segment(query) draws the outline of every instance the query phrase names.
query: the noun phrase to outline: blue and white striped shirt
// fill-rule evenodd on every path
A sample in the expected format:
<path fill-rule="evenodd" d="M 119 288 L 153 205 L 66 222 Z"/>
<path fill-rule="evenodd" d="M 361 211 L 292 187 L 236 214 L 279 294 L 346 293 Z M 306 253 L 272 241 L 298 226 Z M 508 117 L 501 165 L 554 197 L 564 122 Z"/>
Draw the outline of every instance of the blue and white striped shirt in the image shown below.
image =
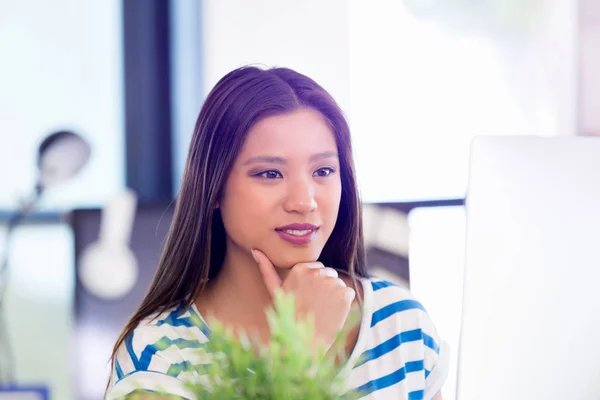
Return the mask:
<path fill-rule="evenodd" d="M 349 370 L 348 390 L 357 389 L 364 393 L 364 400 L 394 399 L 417 400 L 431 400 L 440 390 L 448 374 L 449 352 L 446 344 L 440 339 L 430 318 L 421 304 L 413 298 L 408 290 L 385 281 L 374 279 L 362 279 L 364 298 L 363 317 L 358 339 L 346 365 Z M 175 309 L 145 320 L 127 337 L 123 346 L 118 350 L 106 400 L 120 399 L 135 390 L 159 391 L 177 395 L 190 400 L 196 398 L 186 389 L 185 382 L 201 382 L 202 374 L 200 368 L 194 369 L 195 365 L 201 366 L 205 361 L 199 358 L 201 353 L 196 350 L 209 339 L 210 331 L 194 305 L 185 310 Z"/>

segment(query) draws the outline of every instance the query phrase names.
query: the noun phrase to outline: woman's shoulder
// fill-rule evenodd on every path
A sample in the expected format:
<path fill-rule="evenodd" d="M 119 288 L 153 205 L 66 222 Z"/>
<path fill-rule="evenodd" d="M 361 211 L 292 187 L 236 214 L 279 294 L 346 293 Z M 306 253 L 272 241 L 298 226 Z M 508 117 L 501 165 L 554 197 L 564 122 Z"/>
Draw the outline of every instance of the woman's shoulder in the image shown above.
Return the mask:
<path fill-rule="evenodd" d="M 190 341 L 195 342 L 206 342 L 208 335 L 208 329 L 204 321 L 195 310 L 193 306 L 182 305 L 177 307 L 171 308 L 159 313 L 154 313 L 143 319 L 125 339 L 125 343 L 130 342 L 136 353 L 145 349 L 149 346 L 160 348 L 167 348 L 172 344 L 176 345 L 185 343 Z"/>
<path fill-rule="evenodd" d="M 363 278 L 363 289 L 366 291 L 371 293 L 371 297 L 374 303 L 378 305 L 384 305 L 402 301 L 417 302 L 420 306 L 420 304 L 408 287 L 398 283 L 372 276 L 368 278 Z"/>
<path fill-rule="evenodd" d="M 155 313 L 143 319 L 125 339 L 116 354 L 115 373 L 122 376 L 136 372 L 150 371 L 173 374 L 173 366 L 190 361 L 196 349 L 208 340 L 208 330 L 203 320 L 192 306 L 182 305 L 159 313 Z"/>
<path fill-rule="evenodd" d="M 128 393 L 137 388 L 154 388 L 155 383 L 167 388 L 174 388 L 184 380 L 192 378 L 195 366 L 203 364 L 202 353 L 197 350 L 208 340 L 208 331 L 206 325 L 193 307 L 183 305 L 163 312 L 153 314 L 141 321 L 125 339 L 122 345 L 117 349 L 114 366 L 110 380 L 111 394 L 114 387 L 118 388 L 119 393 L 124 390 Z"/>
<path fill-rule="evenodd" d="M 404 330 L 419 330 L 437 336 L 435 327 L 425 307 L 411 292 L 408 288 L 396 283 L 391 282 L 387 280 L 371 277 L 363 280 L 363 286 L 365 293 L 365 306 L 371 314 L 371 320 L 370 324 L 371 328 L 387 329 L 397 331 L 400 327 Z"/>
<path fill-rule="evenodd" d="M 375 278 L 362 279 L 364 291 L 365 331 L 364 350 L 353 372 L 361 389 L 370 392 L 385 388 L 388 394 L 395 390 L 391 387 L 405 381 L 405 387 L 426 398 L 433 398 L 439 391 L 448 374 L 449 350 L 447 345 L 438 334 L 433 322 L 422 303 L 415 297 L 407 287 L 386 280 Z M 383 379 L 387 382 L 386 386 L 378 386 Z"/>

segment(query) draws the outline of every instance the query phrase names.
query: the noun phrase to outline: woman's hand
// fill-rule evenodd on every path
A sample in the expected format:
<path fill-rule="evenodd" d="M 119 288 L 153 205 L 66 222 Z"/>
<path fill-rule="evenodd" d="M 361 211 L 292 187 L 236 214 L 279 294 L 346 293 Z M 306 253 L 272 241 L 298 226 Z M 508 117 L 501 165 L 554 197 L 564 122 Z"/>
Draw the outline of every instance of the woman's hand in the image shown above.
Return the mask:
<path fill-rule="evenodd" d="M 320 262 L 304 263 L 299 263 L 292 267 L 284 281 L 281 280 L 274 266 L 266 255 L 258 250 L 252 250 L 254 258 L 257 262 L 267 288 L 273 298 L 277 290 L 282 290 L 287 293 L 293 293 L 295 298 L 297 314 L 300 318 L 305 318 L 310 314 L 314 316 L 315 330 L 315 345 L 324 345 L 326 351 L 330 349 L 337 335 L 343 327 L 350 311 L 355 295 L 355 291 L 347 286 L 334 269 L 325 267 Z"/>

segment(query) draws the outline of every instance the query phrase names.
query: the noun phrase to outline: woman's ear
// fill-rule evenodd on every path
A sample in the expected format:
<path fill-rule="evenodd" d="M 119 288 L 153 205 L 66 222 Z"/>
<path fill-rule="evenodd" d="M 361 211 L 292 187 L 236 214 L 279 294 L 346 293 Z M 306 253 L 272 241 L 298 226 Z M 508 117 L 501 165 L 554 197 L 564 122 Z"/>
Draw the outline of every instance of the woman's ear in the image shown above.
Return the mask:
<path fill-rule="evenodd" d="M 215 205 L 215 209 L 214 207 L 215 211 L 217 209 L 219 209 L 220 205 L 220 204 L 218 200 Z"/>

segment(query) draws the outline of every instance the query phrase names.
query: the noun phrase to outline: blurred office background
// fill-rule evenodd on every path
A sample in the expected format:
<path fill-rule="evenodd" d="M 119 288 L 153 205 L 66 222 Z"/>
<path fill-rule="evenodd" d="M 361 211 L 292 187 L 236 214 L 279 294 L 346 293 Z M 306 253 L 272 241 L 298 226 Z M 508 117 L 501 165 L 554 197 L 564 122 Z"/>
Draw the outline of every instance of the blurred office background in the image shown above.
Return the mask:
<path fill-rule="evenodd" d="M 408 287 L 422 301 L 453 348 L 453 365 L 443 399 L 454 400 L 460 313 L 465 220 L 463 204 L 467 182 L 470 140 L 477 135 L 526 135 L 547 136 L 600 134 L 600 5 L 593 0 L 483 0 L 459 1 L 387 0 L 378 1 L 206 0 L 53 0 L 0 0 L 0 240 L 10 217 L 35 185 L 37 148 L 46 135 L 59 130 L 75 131 L 91 145 L 91 159 L 78 175 L 47 190 L 35 211 L 15 229 L 9 248 L 0 248 L 10 255 L 9 284 L 3 307 L 14 354 L 17 385 L 25 387 L 48 387 L 51 399 L 101 399 L 108 372 L 107 359 L 120 328 L 148 286 L 168 223 L 197 113 L 210 88 L 229 70 L 245 64 L 291 67 L 312 77 L 333 94 L 348 117 L 352 129 L 360 187 L 365 206 L 368 257 L 374 273 Z M 101 282 L 81 281 L 79 267 L 83 252 L 99 237 L 101 209 L 128 187 L 137 195 L 137 210 L 130 243 L 137 260 L 133 282 L 117 299 L 97 294 L 111 292 L 112 281 L 129 279 L 111 275 Z"/>

